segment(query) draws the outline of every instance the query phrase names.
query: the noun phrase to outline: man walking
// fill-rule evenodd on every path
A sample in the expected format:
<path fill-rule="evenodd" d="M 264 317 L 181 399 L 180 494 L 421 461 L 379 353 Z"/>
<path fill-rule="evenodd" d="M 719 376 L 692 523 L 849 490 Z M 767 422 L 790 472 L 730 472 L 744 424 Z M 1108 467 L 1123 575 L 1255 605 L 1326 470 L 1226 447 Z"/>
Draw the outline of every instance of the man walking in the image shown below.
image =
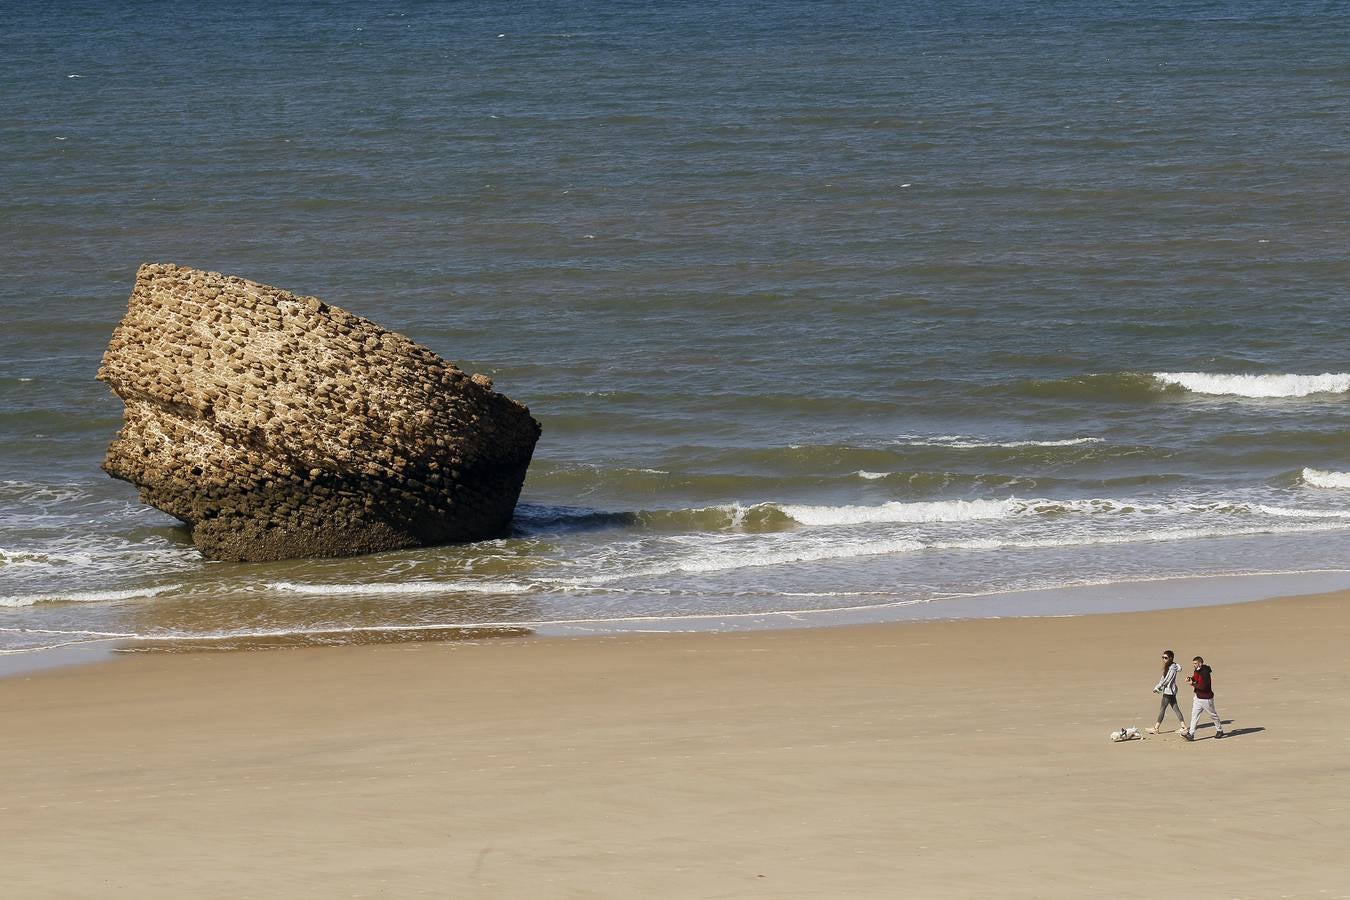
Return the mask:
<path fill-rule="evenodd" d="M 1202 657 L 1198 656 L 1193 658 L 1194 671 L 1188 678 L 1194 690 L 1194 697 L 1189 728 L 1182 730 L 1182 736 L 1188 741 L 1193 741 L 1201 712 L 1207 712 L 1212 719 L 1216 730 L 1214 737 L 1218 739 L 1225 737 L 1221 718 L 1215 706 L 1210 666 L 1206 665 Z"/>

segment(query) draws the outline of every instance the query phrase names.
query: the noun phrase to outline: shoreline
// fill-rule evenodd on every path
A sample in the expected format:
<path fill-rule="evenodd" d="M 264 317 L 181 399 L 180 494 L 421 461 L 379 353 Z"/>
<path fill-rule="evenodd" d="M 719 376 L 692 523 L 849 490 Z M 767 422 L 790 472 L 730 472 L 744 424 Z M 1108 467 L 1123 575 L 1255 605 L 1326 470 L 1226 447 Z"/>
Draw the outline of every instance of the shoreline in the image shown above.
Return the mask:
<path fill-rule="evenodd" d="M 0 681 L 0 702 L 17 723 L 0 740 L 13 774 L 0 789 L 0 836 L 10 850 L 6 886 L 22 896 L 347 895 L 574 896 L 1074 896 L 1112 890 L 1157 874 L 1157 863 L 1205 853 L 1225 861 L 1186 889 L 1198 897 L 1345 894 L 1338 847 L 1350 823 L 1350 806 L 1340 775 L 1350 723 L 1320 708 L 1350 688 L 1341 638 L 1350 624 L 1350 591 L 1219 606 L 1058 618 L 974 619 L 750 632 L 610 636 L 303 649 L 287 653 L 142 654 L 131 661 L 58 669 Z M 1215 666 L 1218 703 L 1233 739 L 1215 743 L 1204 726 L 1192 745 L 1170 734 L 1114 745 L 1106 735 L 1119 726 L 1152 724 L 1156 656 L 1161 646 L 1204 655 Z"/>
<path fill-rule="evenodd" d="M 472 641 L 493 638 L 554 638 L 634 634 L 711 633 L 814 629 L 931 621 L 1090 616 L 1119 613 L 1161 611 L 1261 601 L 1350 590 L 1350 569 L 1329 569 L 1311 572 L 1267 572 L 1132 579 L 1021 590 L 945 596 L 937 599 L 823 609 L 713 615 L 620 617 L 608 619 L 516 623 L 500 622 L 448 625 L 371 627 L 369 634 L 392 636 L 385 640 L 356 640 L 326 644 L 300 636 L 263 634 L 213 638 L 97 639 L 49 649 L 0 652 L 0 680 L 50 669 L 86 665 L 145 654 L 158 655 L 204 652 L 248 652 L 277 649 L 329 649 L 344 646 Z"/>

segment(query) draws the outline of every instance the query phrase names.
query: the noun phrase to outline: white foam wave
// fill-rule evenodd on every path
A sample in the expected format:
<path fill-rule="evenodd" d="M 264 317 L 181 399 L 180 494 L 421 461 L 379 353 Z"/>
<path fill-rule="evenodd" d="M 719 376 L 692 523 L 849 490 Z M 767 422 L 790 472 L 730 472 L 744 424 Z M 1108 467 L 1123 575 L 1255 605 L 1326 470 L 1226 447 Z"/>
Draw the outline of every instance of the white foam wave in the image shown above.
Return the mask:
<path fill-rule="evenodd" d="M 1239 527 L 1196 527 L 1153 530 L 1135 533 L 1101 535 L 1089 537 L 1071 537 L 996 541 L 977 541 L 932 545 L 929 549 L 1032 549 L 1181 541 L 1202 539 L 1277 534 L 1312 533 L 1338 530 L 1346 527 L 1338 524 L 1330 525 L 1307 524 L 1303 525 L 1279 526 L 1274 525 Z"/>
<path fill-rule="evenodd" d="M 1198 394 L 1235 396 L 1251 398 L 1294 398 L 1323 393 L 1345 393 L 1350 390 L 1350 373 L 1326 373 L 1318 375 L 1280 374 L 1253 375 L 1239 374 L 1215 374 L 1196 372 L 1155 372 L 1152 377 L 1164 385 L 1177 386 Z"/>
<path fill-rule="evenodd" d="M 828 526 L 891 523 L 936 523 L 978 521 L 1024 515 L 1096 514 L 1228 511 L 1240 508 L 1230 505 L 1200 504 L 1153 504 L 1105 498 L 1067 500 L 1047 499 L 1021 499 L 1011 497 L 997 500 L 906 502 L 894 501 L 874 506 L 820 506 L 782 505 L 781 511 L 800 524 L 810 526 Z"/>
<path fill-rule="evenodd" d="M 904 538 L 864 542 L 799 545 L 786 549 L 754 549 L 731 551 L 710 550 L 664 565 L 569 581 L 559 580 L 559 584 L 568 584 L 576 586 L 605 584 L 633 578 L 679 574 L 700 574 L 750 568 L 809 562 L 817 562 L 854 557 L 918 551 L 926 546 L 920 542 Z"/>
<path fill-rule="evenodd" d="M 147 588 L 141 588 L 116 591 L 79 591 L 51 594 L 40 594 L 0 596 L 0 607 L 18 608 L 44 603 L 87 603 L 112 602 L 153 597 L 175 589 L 174 585 Z"/>
<path fill-rule="evenodd" d="M 160 575 L 200 566 L 201 556 L 194 548 L 175 545 L 160 537 L 153 537 L 132 542 L 120 536 L 77 533 L 60 537 L 50 546 L 31 546 L 19 548 L 0 548 L 0 571 L 26 569 L 40 575 L 45 568 L 52 577 L 72 577 L 77 574 L 101 573 Z M 0 516 L 0 530 L 15 526 Z"/>
<path fill-rule="evenodd" d="M 922 551 L 1032 549 L 1176 541 L 1254 535 L 1334 531 L 1346 528 L 1350 512 L 1297 509 L 1245 503 L 1172 501 L 1152 504 L 1103 498 L 1067 500 L 1009 498 L 995 501 L 958 501 L 923 503 L 892 503 L 869 507 L 779 507 L 802 524 L 828 526 L 885 523 L 945 523 L 1009 517 L 1074 514 L 1123 516 L 1132 523 L 1159 521 L 1154 526 L 1125 531 L 1095 529 L 1043 538 L 997 536 L 948 540 L 918 540 L 912 535 L 855 539 L 836 532 L 821 532 L 819 537 L 790 532 L 778 533 L 746 545 L 720 538 L 710 545 L 699 538 L 683 557 L 652 565 L 574 579 L 537 579 L 544 590 L 582 589 L 637 578 L 706 573 Z M 1189 524 L 1186 519 L 1197 514 L 1223 517 L 1238 516 L 1246 518 L 1230 524 L 1214 521 Z M 1292 522 L 1276 521 L 1299 518 L 1337 521 Z M 763 539 L 779 542 L 765 546 Z"/>
<path fill-rule="evenodd" d="M 606 584 L 638 578 L 685 574 L 700 574 L 808 562 L 820 562 L 903 553 L 959 550 L 996 551 L 1011 549 L 1045 549 L 1178 541 L 1273 534 L 1317 533 L 1345 529 L 1345 523 L 1262 524 L 1247 526 L 1210 526 L 1149 529 L 1130 533 L 1084 534 L 1059 537 L 1018 539 L 996 538 L 929 542 L 901 539 L 821 543 L 779 550 L 752 548 L 737 550 L 707 549 L 692 556 L 662 565 L 573 580 L 558 580 L 553 584 L 577 587 Z"/>
<path fill-rule="evenodd" d="M 265 586 L 272 590 L 312 595 L 402 595 L 460 593 L 465 592 L 499 594 L 514 594 L 525 593 L 535 589 L 532 585 L 510 582 L 472 582 L 450 581 L 378 583 L 336 583 L 332 584 L 283 582 L 270 582 Z"/>
<path fill-rule="evenodd" d="M 45 484 L 15 480 L 0 480 L 0 493 L 7 501 L 26 505 L 41 506 L 66 503 L 88 499 L 86 492 L 79 485 L 59 485 Z"/>
<path fill-rule="evenodd" d="M 0 566 L 27 567 L 66 565 L 89 566 L 93 561 L 93 555 L 86 553 L 65 553 L 48 550 L 20 550 L 0 548 Z"/>
<path fill-rule="evenodd" d="M 1311 468 L 1303 468 L 1300 479 L 1306 484 L 1314 487 L 1327 488 L 1350 488 L 1350 472 L 1341 472 L 1320 470 Z"/>
<path fill-rule="evenodd" d="M 968 521 L 984 519 L 1001 518 L 1009 514 L 1019 502 L 1011 499 L 995 500 L 913 502 L 908 503 L 895 501 L 877 506 L 824 506 L 784 505 L 780 507 L 784 513 L 800 524 L 811 526 L 849 525 L 875 523 L 923 523 Z"/>
<path fill-rule="evenodd" d="M 928 437 L 903 437 L 896 439 L 895 443 L 908 446 L 924 446 L 945 447 L 961 449 L 992 448 L 1059 447 L 1101 443 L 1104 439 L 1097 437 L 1086 437 L 1052 440 L 992 441 L 957 435 L 943 435 Z"/>
<path fill-rule="evenodd" d="M 1304 509 L 1282 507 L 1263 505 L 1256 505 L 1251 508 L 1263 514 L 1279 517 L 1300 518 L 1350 519 L 1350 511 L 1338 510 Z"/>
<path fill-rule="evenodd" d="M 891 473 L 879 472 L 874 472 L 862 470 L 859 470 L 854 473 L 856 476 L 865 480 L 877 480 L 884 479 L 890 476 Z"/>
<path fill-rule="evenodd" d="M 1011 497 L 999 500 L 908 502 L 894 501 L 874 506 L 821 506 L 783 505 L 778 508 L 800 525 L 821 527 L 874 524 L 935 524 L 997 519 L 1017 516 L 1092 515 L 1118 515 L 1133 514 L 1156 515 L 1223 514 L 1249 515 L 1254 514 L 1294 518 L 1350 518 L 1350 511 L 1292 508 L 1249 503 L 1172 501 L 1150 503 L 1123 499 L 1095 498 L 1062 500 L 1045 498 L 1023 499 Z"/>

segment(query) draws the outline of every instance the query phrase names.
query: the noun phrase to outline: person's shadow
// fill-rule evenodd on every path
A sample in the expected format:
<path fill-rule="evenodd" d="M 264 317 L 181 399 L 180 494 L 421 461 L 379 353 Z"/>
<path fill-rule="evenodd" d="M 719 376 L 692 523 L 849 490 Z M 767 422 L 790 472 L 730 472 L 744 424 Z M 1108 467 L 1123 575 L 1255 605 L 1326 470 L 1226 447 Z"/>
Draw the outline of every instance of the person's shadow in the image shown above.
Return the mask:
<path fill-rule="evenodd" d="M 1224 731 L 1224 739 L 1264 732 L 1266 729 L 1261 726 L 1253 726 L 1244 728 L 1232 729 L 1226 727 Z M 1201 737 L 1198 730 L 1206 728 L 1214 727 L 1208 723 L 1197 727 L 1197 738 Z M 1223 720 L 1223 724 L 1227 726 L 1231 724 L 1232 720 Z M 1215 737 L 1211 733 L 1210 738 Z"/>
<path fill-rule="evenodd" d="M 1266 731 L 1264 727 L 1257 726 L 1237 729 L 1230 729 L 1225 731 L 1226 738 L 1259 733 Z"/>

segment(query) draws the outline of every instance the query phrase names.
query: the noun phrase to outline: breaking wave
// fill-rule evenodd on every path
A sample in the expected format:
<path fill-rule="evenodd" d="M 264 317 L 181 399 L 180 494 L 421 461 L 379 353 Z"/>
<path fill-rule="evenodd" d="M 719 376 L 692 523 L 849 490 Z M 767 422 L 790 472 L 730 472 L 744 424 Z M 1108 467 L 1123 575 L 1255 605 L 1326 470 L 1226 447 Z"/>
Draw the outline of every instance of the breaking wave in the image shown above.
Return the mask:
<path fill-rule="evenodd" d="M 995 538 L 929 542 L 897 538 L 862 541 L 852 541 L 779 549 L 751 548 L 699 552 L 664 564 L 586 578 L 551 581 L 560 586 L 605 585 L 637 578 L 685 574 L 698 574 L 808 562 L 834 561 L 892 554 L 952 550 L 989 551 L 1013 549 L 1046 549 L 1197 540 L 1244 536 L 1327 532 L 1346 528 L 1344 524 L 1318 523 L 1273 523 L 1243 526 L 1209 526 L 1162 528 L 1136 532 L 1041 538 Z M 548 585 L 551 580 L 541 579 L 540 584 Z"/>
<path fill-rule="evenodd" d="M 957 435 L 943 435 L 931 437 L 901 437 L 896 439 L 894 443 L 905 446 L 946 447 L 958 449 L 998 448 L 1057 447 L 1078 446 L 1088 444 L 1102 443 L 1104 439 L 1097 437 L 1083 437 L 1054 440 L 1036 440 L 992 441 Z"/>
<path fill-rule="evenodd" d="M 149 588 L 142 588 L 117 591 L 77 591 L 62 593 L 0 596 L 0 607 L 16 608 L 46 603 L 88 603 L 111 602 L 133 599 L 149 598 L 174 590 L 174 585 Z"/>
<path fill-rule="evenodd" d="M 1016 394 L 1039 399 L 1065 399 L 1126 402 L 1142 402 L 1158 396 L 1165 387 L 1150 374 L 1125 372 L 1121 373 L 1086 374 L 1053 379 L 1028 379 L 1016 383 L 1013 388 Z M 1001 393 L 1001 389 L 994 389 L 994 393 Z"/>
<path fill-rule="evenodd" d="M 1350 511 L 1290 508 L 1248 503 L 1218 502 L 1205 503 L 1181 501 L 1145 502 L 1104 498 L 1066 500 L 1005 498 L 1001 500 L 942 501 L 934 502 L 894 502 L 873 506 L 781 506 L 782 512 L 798 524 L 814 526 L 852 525 L 876 523 L 920 523 L 959 522 L 1020 516 L 1050 516 L 1068 514 L 1120 514 L 1139 513 L 1152 515 L 1219 514 L 1256 514 L 1292 518 L 1350 518 Z"/>
<path fill-rule="evenodd" d="M 88 565 L 93 558 L 91 554 L 66 553 L 49 550 L 23 550 L 0 548 L 0 567 L 28 567 L 62 565 Z"/>
<path fill-rule="evenodd" d="M 622 525 L 655 531 L 704 532 L 735 531 L 760 532 L 790 531 L 800 527 L 828 527 L 879 524 L 920 524 L 955 523 L 1015 517 L 1110 514 L 1184 515 L 1201 514 L 1263 515 L 1290 518 L 1350 518 L 1350 511 L 1292 508 L 1240 502 L 1198 502 L 1182 500 L 1144 501 L 1108 498 L 1066 499 L 1008 497 L 1003 499 L 891 502 L 875 505 L 809 505 L 766 502 L 750 505 L 732 504 L 699 508 L 621 512 L 536 508 L 531 523 L 541 531 L 605 525 Z"/>
<path fill-rule="evenodd" d="M 1320 470 L 1312 468 L 1304 468 L 1300 476 L 1302 481 L 1309 486 L 1324 488 L 1350 488 L 1350 472 L 1340 472 Z"/>
<path fill-rule="evenodd" d="M 1044 399 L 1087 399 L 1124 402 L 1142 402 L 1171 392 L 1249 398 L 1298 398 L 1318 394 L 1341 394 L 1350 392 L 1350 373 L 1325 373 L 1317 375 L 1283 374 L 1236 374 L 1189 372 L 1158 372 L 1148 373 L 1121 372 L 1077 375 L 1054 379 L 1031 379 L 1019 382 L 1013 387 L 1017 394 Z"/>
<path fill-rule="evenodd" d="M 334 596 L 345 595 L 390 595 L 468 593 L 489 593 L 496 594 L 525 593 L 535 589 L 531 586 L 514 582 L 495 582 L 433 581 L 378 583 L 336 583 L 332 584 L 285 582 L 268 582 L 266 587 L 273 590 L 310 595 Z"/>
<path fill-rule="evenodd" d="M 1350 373 L 1326 373 L 1318 375 L 1280 374 L 1249 375 L 1245 374 L 1214 374 L 1195 372 L 1156 372 L 1152 377 L 1162 385 L 1178 387 L 1193 393 L 1209 395 L 1234 396 L 1250 398 L 1295 398 L 1318 394 L 1340 394 L 1350 391 Z"/>
<path fill-rule="evenodd" d="M 969 521 L 1005 517 L 1018 508 L 1021 501 L 1009 500 L 988 500 L 920 502 L 892 502 L 876 506 L 821 506 L 789 505 L 781 507 L 782 512 L 795 523 L 811 526 L 849 525 L 886 522 L 891 523 L 912 522 L 916 523 Z"/>

